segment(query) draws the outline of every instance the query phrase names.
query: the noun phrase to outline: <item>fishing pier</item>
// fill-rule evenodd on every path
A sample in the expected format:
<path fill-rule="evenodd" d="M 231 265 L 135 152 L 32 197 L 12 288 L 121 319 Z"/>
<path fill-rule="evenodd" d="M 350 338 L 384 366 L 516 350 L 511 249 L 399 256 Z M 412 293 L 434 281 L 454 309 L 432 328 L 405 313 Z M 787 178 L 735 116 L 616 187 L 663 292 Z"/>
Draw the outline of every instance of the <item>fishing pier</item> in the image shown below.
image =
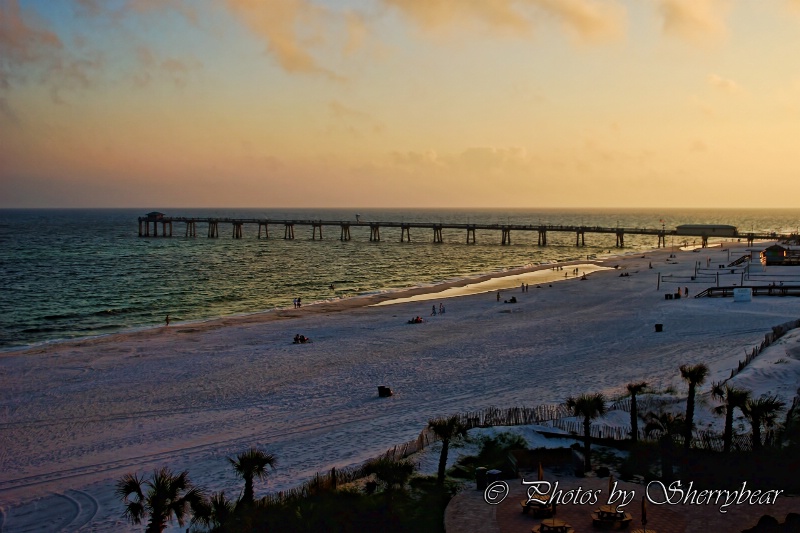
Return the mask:
<path fill-rule="evenodd" d="M 231 229 L 231 235 L 235 240 L 244 238 L 244 225 L 257 226 L 257 238 L 270 238 L 270 226 L 283 229 L 283 239 L 295 240 L 295 226 L 311 229 L 311 240 L 323 239 L 323 228 L 331 228 L 335 234 L 337 229 L 340 241 L 350 241 L 352 227 L 369 228 L 369 242 L 381 242 L 381 229 L 400 229 L 399 242 L 411 242 L 412 231 L 431 232 L 434 243 L 444 243 L 442 229 L 465 231 L 466 244 L 476 244 L 476 230 L 501 232 L 501 245 L 511 245 L 512 232 L 536 232 L 538 246 L 548 246 L 548 233 L 569 233 L 575 235 L 575 247 L 585 246 L 585 234 L 613 234 L 616 238 L 615 247 L 624 248 L 626 235 L 646 235 L 657 237 L 657 247 L 666 247 L 666 236 L 685 237 L 700 237 L 703 248 L 707 246 L 709 237 L 746 239 L 749 246 L 756 240 L 771 240 L 791 237 L 787 235 L 748 233 L 740 234 L 734 226 L 720 225 L 683 225 L 673 229 L 660 228 L 635 228 L 537 224 L 533 225 L 517 224 L 489 224 L 418 222 L 317 220 L 298 219 L 220 218 L 174 217 L 155 212 L 138 218 L 139 228 L 138 237 L 173 237 L 173 224 L 184 224 L 184 237 L 196 237 L 198 225 L 205 226 L 207 238 L 218 238 L 220 225 L 228 225 Z"/>

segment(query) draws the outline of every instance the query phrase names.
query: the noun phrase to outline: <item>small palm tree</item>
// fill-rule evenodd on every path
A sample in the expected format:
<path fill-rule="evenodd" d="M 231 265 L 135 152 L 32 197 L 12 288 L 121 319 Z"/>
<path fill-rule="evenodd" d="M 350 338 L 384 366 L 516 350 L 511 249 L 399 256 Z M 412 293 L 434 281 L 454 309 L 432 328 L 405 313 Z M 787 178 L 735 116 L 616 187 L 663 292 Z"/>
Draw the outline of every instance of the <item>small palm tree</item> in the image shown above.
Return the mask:
<path fill-rule="evenodd" d="M 631 428 L 631 435 L 633 442 L 638 442 L 638 418 L 637 395 L 645 391 L 648 386 L 648 382 L 639 382 L 637 383 L 631 383 L 627 384 L 627 389 L 631 396 L 631 408 L 630 412 Z"/>
<path fill-rule="evenodd" d="M 695 406 L 695 401 L 696 387 L 704 382 L 710 370 L 705 364 L 701 363 L 696 365 L 684 365 L 680 366 L 681 377 L 689 384 L 689 390 L 687 400 L 684 434 L 684 448 L 688 451 L 691 445 L 692 435 L 694 425 L 693 421 Z"/>
<path fill-rule="evenodd" d="M 231 522 L 234 517 L 236 502 L 229 500 L 225 497 L 224 490 L 213 494 L 209 500 L 205 500 L 198 510 L 195 510 L 194 520 L 213 529 L 217 528 L 223 528 Z"/>
<path fill-rule="evenodd" d="M 370 462 L 367 466 L 367 472 L 374 473 L 377 478 L 383 485 L 386 491 L 391 492 L 397 489 L 401 489 L 405 486 L 415 469 L 414 464 L 406 460 L 402 460 L 398 461 L 384 457 L 381 457 Z"/>
<path fill-rule="evenodd" d="M 728 384 L 716 383 L 712 385 L 712 397 L 725 402 L 713 410 L 715 414 L 720 415 L 725 414 L 724 438 L 723 436 L 724 447 L 723 451 L 727 454 L 731 451 L 733 431 L 733 416 L 735 408 L 743 409 L 749 398 L 749 392 Z"/>
<path fill-rule="evenodd" d="M 377 479 L 383 484 L 387 511 L 390 518 L 394 513 L 394 499 L 396 491 L 402 491 L 415 469 L 414 464 L 407 460 L 402 460 L 398 461 L 386 457 L 382 457 L 369 462 L 366 469 L 366 473 L 374 473 Z"/>
<path fill-rule="evenodd" d="M 569 397 L 566 401 L 566 405 L 575 417 L 583 417 L 584 433 L 584 459 L 585 463 L 584 467 L 586 471 L 591 471 L 591 445 L 590 441 L 591 437 L 591 420 L 606 414 L 606 401 L 605 396 L 601 393 L 595 393 L 593 394 L 584 394 L 578 397 Z"/>
<path fill-rule="evenodd" d="M 442 442 L 442 447 L 437 474 L 437 484 L 441 486 L 444 483 L 447 459 L 449 451 L 449 445 L 453 440 L 465 437 L 467 433 L 467 428 L 462 423 L 459 415 L 453 415 L 447 418 L 435 419 L 429 420 L 428 426 Z"/>
<path fill-rule="evenodd" d="M 251 504 L 254 499 L 254 495 L 253 482 L 254 478 L 262 479 L 266 479 L 268 472 L 266 468 L 270 466 L 274 471 L 277 461 L 274 455 L 262 451 L 252 447 L 251 449 L 241 453 L 234 458 L 228 458 L 238 476 L 244 479 L 245 483 L 244 491 L 239 502 L 245 505 Z"/>
<path fill-rule="evenodd" d="M 667 412 L 654 413 L 650 411 L 645 418 L 646 422 L 645 431 L 648 435 L 657 434 L 661 453 L 662 473 L 662 478 L 666 481 L 671 481 L 673 474 L 673 440 L 676 435 L 680 435 L 684 431 L 685 421 L 682 414 L 674 415 Z"/>
<path fill-rule="evenodd" d="M 784 402 L 778 400 L 776 396 L 763 396 L 757 399 L 748 399 L 745 404 L 742 410 L 746 418 L 750 421 L 752 429 L 752 448 L 754 452 L 762 449 L 761 431 L 762 427 L 767 428 L 773 427 L 777 418 L 778 413 L 785 406 Z"/>
<path fill-rule="evenodd" d="M 174 516 L 180 526 L 184 525 L 187 509 L 191 509 L 192 513 L 201 509 L 204 499 L 202 490 L 192 486 L 186 470 L 175 476 L 167 467 L 153 472 L 152 478 L 146 479 L 135 474 L 126 474 L 117 483 L 115 492 L 122 500 L 126 507 L 124 515 L 132 524 L 139 524 L 149 516 L 146 528 L 146 533 L 159 533 L 165 530 L 167 524 Z"/>

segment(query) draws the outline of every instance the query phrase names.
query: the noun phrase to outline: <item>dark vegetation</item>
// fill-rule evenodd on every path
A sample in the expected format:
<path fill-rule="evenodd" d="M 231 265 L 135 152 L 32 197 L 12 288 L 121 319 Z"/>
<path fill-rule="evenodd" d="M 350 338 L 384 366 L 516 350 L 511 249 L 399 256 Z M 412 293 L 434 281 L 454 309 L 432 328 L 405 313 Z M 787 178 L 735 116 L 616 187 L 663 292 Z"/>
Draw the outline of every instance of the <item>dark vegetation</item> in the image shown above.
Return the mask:
<path fill-rule="evenodd" d="M 444 532 L 444 509 L 465 480 L 475 480 L 477 469 L 500 470 L 503 478 L 516 478 L 518 469 L 534 469 L 543 463 L 550 471 L 572 469 L 578 476 L 593 469 L 602 478 L 615 470 L 621 479 L 647 482 L 652 480 L 692 482 L 695 489 L 739 489 L 746 481 L 748 490 L 783 490 L 785 494 L 800 494 L 800 403 L 796 400 L 780 423 L 777 417 L 786 405 L 773 396 L 751 398 L 749 393 L 724 384 L 712 384 L 712 395 L 723 403 L 713 411 L 725 419 L 722 451 L 713 451 L 706 435 L 694 439 L 693 424 L 696 387 L 702 384 L 708 372 L 704 365 L 682 366 L 680 371 L 690 390 L 686 414 L 661 411 L 644 415 L 646 440 L 631 433 L 629 440 L 601 442 L 627 450 L 624 458 L 599 447 L 592 456 L 591 446 L 590 421 L 606 412 L 606 401 L 602 394 L 587 394 L 566 400 L 566 406 L 573 415 L 583 419 L 583 446 L 577 443 L 570 449 L 529 450 L 523 437 L 507 433 L 481 438 L 479 455 L 460 459 L 449 471 L 445 468 L 450 449 L 466 439 L 467 428 L 459 416 L 430 420 L 428 427 L 442 443 L 437 476 L 416 476 L 412 462 L 381 457 L 366 464 L 342 486 L 337 487 L 338 477 L 332 473 L 326 482 L 308 483 L 305 490 L 277 496 L 256 497 L 257 488 L 279 464 L 274 455 L 253 448 L 227 460 L 244 483 L 241 495 L 233 501 L 222 492 L 209 495 L 191 483 L 187 472 L 173 474 L 167 467 L 154 471 L 150 477 L 127 473 L 117 483 L 116 492 L 124 505 L 123 515 L 133 524 L 145 524 L 146 533 L 162 532 L 173 519 L 182 526 L 188 523 L 192 531 L 229 532 L 358 532 L 365 531 L 439 533 Z M 752 431 L 748 439 L 733 434 L 732 417 L 737 408 L 750 423 Z M 785 531 L 797 518 L 788 516 L 785 524 L 764 516 L 762 531 Z M 647 383 L 628 384 L 628 390 L 633 397 L 646 391 Z M 631 399 L 632 420 L 638 417 L 636 400 Z"/>

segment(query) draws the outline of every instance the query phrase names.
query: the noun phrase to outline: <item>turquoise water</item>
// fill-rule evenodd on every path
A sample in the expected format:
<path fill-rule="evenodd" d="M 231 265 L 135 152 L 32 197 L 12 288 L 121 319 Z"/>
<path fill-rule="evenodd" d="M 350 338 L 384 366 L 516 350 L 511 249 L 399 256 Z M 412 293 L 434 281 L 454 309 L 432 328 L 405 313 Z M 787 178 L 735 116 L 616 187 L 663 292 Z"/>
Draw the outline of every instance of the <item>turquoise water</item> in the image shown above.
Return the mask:
<path fill-rule="evenodd" d="M 586 247 L 576 248 L 574 234 L 548 233 L 548 247 L 537 247 L 537 232 L 513 232 L 511 246 L 500 246 L 500 231 L 477 232 L 477 245 L 467 245 L 464 231 L 443 230 L 443 244 L 432 244 L 432 232 L 412 229 L 412 242 L 400 243 L 400 228 L 381 228 L 381 242 L 369 242 L 369 228 L 351 228 L 352 241 L 340 243 L 338 228 L 325 228 L 324 240 L 311 240 L 311 227 L 295 227 L 295 240 L 284 240 L 281 226 L 270 226 L 271 239 L 257 239 L 257 226 L 245 226 L 243 239 L 234 241 L 230 225 L 220 224 L 220 239 L 205 238 L 205 224 L 198 224 L 197 238 L 184 238 L 184 224 L 174 223 L 173 238 L 139 238 L 137 218 L 152 209 L 90 210 L 0 210 L 0 350 L 14 349 L 40 343 L 162 325 L 167 312 L 174 321 L 193 321 L 291 306 L 292 298 L 301 297 L 304 303 L 406 288 L 546 262 L 585 259 L 586 255 L 636 251 L 656 247 L 656 238 L 626 235 L 625 250 L 614 249 L 615 235 L 586 234 Z M 168 216 L 292 219 L 354 220 L 357 211 L 363 221 L 579 225 L 636 228 L 660 228 L 663 220 L 668 229 L 680 224 L 703 223 L 733 224 L 741 231 L 797 233 L 800 210 L 524 210 L 252 209 L 161 209 Z"/>

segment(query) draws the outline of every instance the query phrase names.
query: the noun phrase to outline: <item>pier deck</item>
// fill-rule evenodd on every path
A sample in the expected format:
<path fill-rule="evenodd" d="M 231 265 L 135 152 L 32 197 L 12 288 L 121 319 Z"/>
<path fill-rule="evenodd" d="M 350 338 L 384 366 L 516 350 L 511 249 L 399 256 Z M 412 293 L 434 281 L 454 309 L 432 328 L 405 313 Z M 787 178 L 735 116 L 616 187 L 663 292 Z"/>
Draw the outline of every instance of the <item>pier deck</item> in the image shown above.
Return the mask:
<path fill-rule="evenodd" d="M 208 238 L 219 238 L 219 224 L 230 224 L 233 238 L 239 239 L 244 237 L 243 225 L 258 226 L 257 238 L 270 238 L 269 226 L 283 227 L 283 239 L 295 239 L 294 226 L 311 228 L 311 240 L 323 239 L 323 227 L 339 229 L 339 240 L 351 241 L 351 227 L 369 228 L 371 242 L 381 241 L 380 229 L 385 228 L 400 228 L 400 242 L 411 242 L 411 229 L 431 230 L 434 244 L 443 242 L 442 229 L 466 231 L 466 244 L 476 243 L 476 230 L 501 232 L 501 245 L 510 245 L 512 232 L 537 232 L 538 246 L 546 246 L 548 233 L 555 232 L 575 234 L 575 246 L 585 246 L 585 234 L 612 234 L 616 236 L 616 247 L 623 248 L 625 235 L 647 235 L 657 237 L 657 247 L 666 247 L 666 237 L 699 237 L 703 247 L 707 246 L 709 237 L 737 238 L 746 239 L 749 246 L 756 240 L 771 240 L 791 238 L 795 236 L 775 234 L 740 233 L 734 229 L 719 232 L 713 225 L 706 228 L 699 227 L 688 231 L 684 225 L 674 229 L 658 228 L 631 228 L 576 225 L 526 224 L 482 224 L 435 222 L 358 221 L 297 219 L 221 218 L 167 216 L 160 213 L 151 213 L 139 219 L 139 237 L 159 237 L 158 224 L 162 225 L 160 237 L 173 237 L 173 223 L 185 223 L 185 237 L 196 237 L 198 224 L 206 225 Z"/>

